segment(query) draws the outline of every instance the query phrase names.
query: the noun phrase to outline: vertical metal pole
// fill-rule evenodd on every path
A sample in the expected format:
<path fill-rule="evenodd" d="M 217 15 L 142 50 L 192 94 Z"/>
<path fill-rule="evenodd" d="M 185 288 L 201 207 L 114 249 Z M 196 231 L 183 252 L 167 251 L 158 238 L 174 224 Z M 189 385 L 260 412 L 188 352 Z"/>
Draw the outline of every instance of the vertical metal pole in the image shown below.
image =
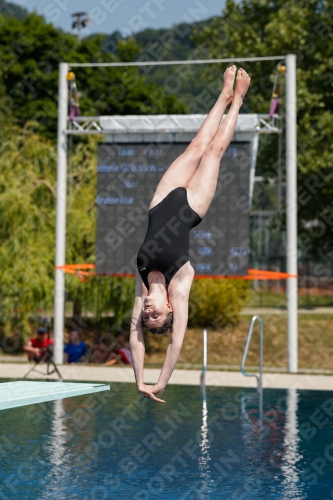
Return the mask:
<path fill-rule="evenodd" d="M 58 132 L 57 155 L 57 189 L 56 212 L 56 241 L 55 266 L 61 266 L 65 265 L 66 224 L 66 202 L 67 180 L 67 140 L 66 131 L 68 112 L 68 84 L 66 78 L 69 68 L 68 63 L 59 63 L 59 83 L 58 106 Z M 63 364 L 63 346 L 65 291 L 65 274 L 63 269 L 55 269 L 55 276 L 54 303 L 54 361 L 58 364 Z"/>
<path fill-rule="evenodd" d="M 263 367 L 263 357 L 264 341 L 264 337 L 263 320 L 260 316 L 259 319 L 260 325 L 259 323 L 260 331 L 260 349 L 259 353 L 260 357 L 259 362 L 259 380 L 258 387 L 261 391 L 262 387 Z"/>
<path fill-rule="evenodd" d="M 287 246 L 286 251 L 287 269 L 287 273 L 295 276 L 287 278 L 287 324 L 288 346 L 288 371 L 292 373 L 297 373 L 298 369 L 298 281 L 296 276 L 298 272 L 297 259 L 297 141 L 296 93 L 296 55 L 289 53 L 286 57 L 286 212 Z"/>

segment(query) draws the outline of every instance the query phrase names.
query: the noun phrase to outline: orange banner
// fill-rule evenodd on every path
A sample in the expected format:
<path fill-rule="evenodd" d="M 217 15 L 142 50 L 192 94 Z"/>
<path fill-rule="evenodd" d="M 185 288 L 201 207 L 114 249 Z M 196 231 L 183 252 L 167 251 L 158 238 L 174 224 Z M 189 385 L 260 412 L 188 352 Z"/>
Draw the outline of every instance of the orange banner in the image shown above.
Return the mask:
<path fill-rule="evenodd" d="M 274 271 L 257 269 L 248 269 L 248 275 L 242 276 L 234 276 L 212 275 L 199 275 L 195 276 L 195 279 L 232 279 L 255 280 L 284 280 L 290 278 L 297 278 L 297 275 L 290 274 L 282 272 L 278 272 Z M 86 276 L 97 276 L 96 272 L 83 271 L 86 269 L 95 269 L 97 265 L 93 264 L 69 264 L 62 266 L 55 266 L 55 269 L 59 269 L 63 270 L 67 273 L 76 274 L 80 277 L 85 281 L 88 281 L 82 277 Z M 123 273 L 119 274 L 115 273 L 110 275 L 106 274 L 99 276 L 126 277 L 135 277 L 135 274 L 129 274 Z"/>

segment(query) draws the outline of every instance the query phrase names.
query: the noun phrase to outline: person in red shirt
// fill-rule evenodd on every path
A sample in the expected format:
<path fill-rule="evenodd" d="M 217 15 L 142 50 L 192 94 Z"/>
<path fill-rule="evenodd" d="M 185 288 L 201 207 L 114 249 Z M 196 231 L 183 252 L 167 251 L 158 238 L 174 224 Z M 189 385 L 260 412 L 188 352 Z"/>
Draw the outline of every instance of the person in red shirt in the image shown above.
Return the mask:
<path fill-rule="evenodd" d="M 47 329 L 44 327 L 39 327 L 37 331 L 38 336 L 29 340 L 23 347 L 24 351 L 27 352 L 29 361 L 39 362 L 42 361 L 46 361 L 47 355 L 47 349 L 49 346 L 49 351 L 53 352 L 53 346 L 54 342 L 52 339 L 48 339 L 47 333 Z"/>

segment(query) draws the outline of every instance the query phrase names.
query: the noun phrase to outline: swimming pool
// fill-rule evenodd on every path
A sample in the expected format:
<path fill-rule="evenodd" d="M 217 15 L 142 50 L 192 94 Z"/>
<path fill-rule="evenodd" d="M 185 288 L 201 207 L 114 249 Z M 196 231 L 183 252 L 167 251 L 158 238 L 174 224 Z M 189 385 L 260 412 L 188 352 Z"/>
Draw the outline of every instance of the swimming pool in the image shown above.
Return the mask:
<path fill-rule="evenodd" d="M 1 460 L 0 499 L 121 499 L 144 500 L 152 499 L 185 500 L 189 499 L 238 500 L 247 499 L 324 500 L 333 499 L 333 394 L 329 392 L 285 390 L 264 390 L 261 416 L 258 395 L 255 390 L 247 389 L 208 387 L 204 401 L 199 387 L 169 386 L 164 393 L 167 405 L 160 405 L 139 396 L 133 384 L 112 384 L 110 393 L 107 392 L 14 409 L 0 412 L 0 454 Z"/>

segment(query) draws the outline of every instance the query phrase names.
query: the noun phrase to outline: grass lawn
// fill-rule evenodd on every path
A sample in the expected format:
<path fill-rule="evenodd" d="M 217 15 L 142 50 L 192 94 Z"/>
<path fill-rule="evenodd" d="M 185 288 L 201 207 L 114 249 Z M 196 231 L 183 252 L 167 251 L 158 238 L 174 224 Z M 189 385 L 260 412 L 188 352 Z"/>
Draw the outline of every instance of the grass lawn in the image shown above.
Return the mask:
<path fill-rule="evenodd" d="M 333 370 L 333 314 L 299 314 L 299 369 L 328 370 Z M 251 317 L 242 315 L 237 326 L 227 328 L 221 331 L 208 330 L 208 364 L 210 368 L 222 368 L 239 369 Z M 264 363 L 265 367 L 287 369 L 287 353 L 286 314 L 264 314 Z M 189 329 L 186 333 L 183 348 L 178 364 L 179 368 L 201 367 L 202 359 L 202 329 Z M 146 345 L 147 349 L 146 366 L 162 365 L 166 348 L 169 340 L 167 336 L 160 336 L 147 333 L 146 338 Z M 247 366 L 258 366 L 259 335 L 254 332 L 251 346 L 248 355 Z"/>
<path fill-rule="evenodd" d="M 248 302 L 245 305 L 246 308 L 263 307 L 273 307 L 286 308 L 286 293 L 277 293 L 272 291 L 262 290 L 251 290 Z M 298 307 L 302 308 L 329 307 L 333 306 L 333 293 L 321 294 L 307 294 L 304 288 L 298 296 Z"/>

